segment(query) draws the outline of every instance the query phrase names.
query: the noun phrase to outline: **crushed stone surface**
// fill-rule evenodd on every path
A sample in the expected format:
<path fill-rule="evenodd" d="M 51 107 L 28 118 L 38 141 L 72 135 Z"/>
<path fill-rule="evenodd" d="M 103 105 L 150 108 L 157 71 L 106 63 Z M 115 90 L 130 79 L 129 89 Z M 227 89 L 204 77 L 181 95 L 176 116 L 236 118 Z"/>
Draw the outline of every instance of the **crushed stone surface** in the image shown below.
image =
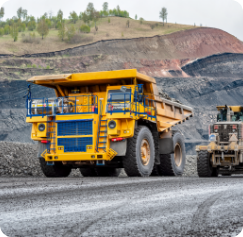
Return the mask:
<path fill-rule="evenodd" d="M 214 237 L 229 236 L 235 237 L 241 232 L 243 225 L 242 207 L 243 203 L 242 177 L 202 179 L 196 177 L 180 177 L 176 178 L 166 177 L 134 178 L 123 177 L 117 178 L 91 178 L 73 177 L 54 179 L 39 177 L 0 177 L 0 227 L 6 236 L 36 236 L 40 237 L 63 236 L 105 236 L 161 236 L 170 237 L 185 236 Z"/>

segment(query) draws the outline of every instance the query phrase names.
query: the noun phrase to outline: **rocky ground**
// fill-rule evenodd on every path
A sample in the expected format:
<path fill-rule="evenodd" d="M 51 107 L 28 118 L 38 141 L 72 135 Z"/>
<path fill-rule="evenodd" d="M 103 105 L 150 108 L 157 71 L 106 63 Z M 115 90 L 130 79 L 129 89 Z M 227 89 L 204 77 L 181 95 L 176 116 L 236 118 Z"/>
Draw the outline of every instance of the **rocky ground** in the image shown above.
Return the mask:
<path fill-rule="evenodd" d="M 22 176 L 31 177 L 44 177 L 40 168 L 38 159 L 36 158 L 37 154 L 37 146 L 33 144 L 29 144 L 5 142 L 0 142 L 0 176 L 6 177 L 24 177 Z M 196 156 L 187 156 L 187 158 L 184 176 L 197 176 L 196 165 Z M 73 177 L 82 177 L 78 169 L 77 170 L 73 170 L 70 176 Z M 126 176 L 125 172 L 121 172 L 121 178 Z"/>

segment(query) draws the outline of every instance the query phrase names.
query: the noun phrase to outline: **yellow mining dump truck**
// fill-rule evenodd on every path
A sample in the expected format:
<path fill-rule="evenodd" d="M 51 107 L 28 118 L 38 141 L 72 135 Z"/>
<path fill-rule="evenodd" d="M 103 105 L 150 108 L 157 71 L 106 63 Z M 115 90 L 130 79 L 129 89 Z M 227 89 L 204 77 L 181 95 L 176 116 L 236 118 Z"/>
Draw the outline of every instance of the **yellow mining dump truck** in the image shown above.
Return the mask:
<path fill-rule="evenodd" d="M 217 108 L 219 112 L 217 116 L 217 122 L 214 124 L 209 126 L 209 145 L 203 146 L 197 146 L 196 150 L 198 153 L 197 168 L 199 177 L 216 177 L 220 174 L 223 175 L 228 176 L 232 174 L 243 174 L 243 110 L 243 106 L 218 106 Z"/>
<path fill-rule="evenodd" d="M 185 148 L 183 136 L 180 132 L 172 131 L 172 127 L 183 122 L 193 115 L 192 109 L 176 102 L 160 98 L 155 79 L 139 73 L 135 69 L 127 70 L 57 75 L 38 76 L 31 78 L 28 82 L 55 89 L 56 98 L 46 98 L 32 99 L 29 92 L 26 100 L 27 112 L 26 123 L 32 123 L 31 138 L 39 143 L 38 157 L 44 174 L 48 177 L 67 177 L 73 168 L 79 168 L 82 176 L 118 176 L 121 168 L 124 168 L 128 176 L 138 176 L 163 175 L 174 176 L 183 174 L 185 162 Z"/>

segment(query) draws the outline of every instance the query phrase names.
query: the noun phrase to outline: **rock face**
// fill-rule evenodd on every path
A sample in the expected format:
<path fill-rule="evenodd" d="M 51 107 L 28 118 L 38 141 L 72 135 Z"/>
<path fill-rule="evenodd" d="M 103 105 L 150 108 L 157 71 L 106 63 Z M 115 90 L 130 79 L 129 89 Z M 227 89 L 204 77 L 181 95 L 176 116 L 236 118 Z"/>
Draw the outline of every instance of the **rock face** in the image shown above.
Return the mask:
<path fill-rule="evenodd" d="M 223 53 L 221 54 L 217 54 L 213 55 L 203 58 L 198 59 L 183 66 L 182 69 L 186 74 L 192 77 L 210 77 L 231 78 L 242 78 L 243 72 L 243 54 Z"/>
<path fill-rule="evenodd" d="M 39 177 L 44 176 L 40 168 L 39 161 L 37 157 L 37 145 L 31 144 L 16 143 L 6 142 L 0 142 L 0 176 L 15 177 L 30 176 Z M 188 156 L 187 158 L 184 176 L 197 176 L 196 167 L 196 156 Z M 70 176 L 75 177 L 82 177 L 78 169 L 76 169 L 71 172 Z M 121 177 L 127 177 L 124 171 L 121 172 Z"/>
<path fill-rule="evenodd" d="M 142 73 L 155 77 L 166 77 L 181 76 L 185 77 L 188 75 L 180 68 L 184 65 L 198 58 L 206 57 L 215 54 L 228 52 L 231 53 L 243 53 L 243 43 L 233 36 L 219 29 L 201 27 L 190 30 L 182 31 L 166 35 L 143 38 L 111 40 L 102 41 L 82 46 L 75 47 L 60 51 L 38 54 L 24 55 L 16 57 L 9 55 L 0 55 L 0 73 L 1 79 L 25 79 L 33 75 L 53 73 L 64 73 L 85 72 L 114 70 L 136 68 Z M 31 68 L 27 67 L 26 65 L 35 65 Z"/>

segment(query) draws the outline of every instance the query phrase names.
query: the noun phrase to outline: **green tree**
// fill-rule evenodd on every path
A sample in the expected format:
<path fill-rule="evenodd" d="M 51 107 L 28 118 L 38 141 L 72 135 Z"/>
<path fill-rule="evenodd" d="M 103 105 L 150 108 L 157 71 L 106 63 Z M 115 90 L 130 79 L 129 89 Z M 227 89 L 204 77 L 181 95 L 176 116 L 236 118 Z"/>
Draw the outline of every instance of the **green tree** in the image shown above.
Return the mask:
<path fill-rule="evenodd" d="M 4 34 L 4 29 L 2 28 L 0 28 L 0 36 L 3 36 Z"/>
<path fill-rule="evenodd" d="M 82 21 L 83 19 L 84 23 L 89 24 L 90 22 L 90 18 L 88 14 L 86 13 L 88 12 L 84 12 L 82 15 Z"/>
<path fill-rule="evenodd" d="M 31 16 L 29 18 L 28 16 L 28 21 L 29 19 L 27 26 L 29 31 L 32 31 L 36 29 L 36 22 L 35 17 Z"/>
<path fill-rule="evenodd" d="M 94 7 L 93 3 L 89 2 L 91 3 L 88 3 L 86 11 L 88 16 L 89 16 L 89 20 L 92 21 L 94 17 L 95 8 Z"/>
<path fill-rule="evenodd" d="M 159 17 L 162 19 L 163 23 L 163 27 L 164 25 L 164 21 L 166 20 L 167 22 L 167 19 L 168 13 L 166 8 L 164 7 L 163 7 L 160 12 L 159 15 Z"/>
<path fill-rule="evenodd" d="M 64 41 L 64 40 L 66 33 L 66 29 L 65 20 L 62 20 L 60 23 L 59 27 L 58 28 L 58 35 L 61 40 Z"/>
<path fill-rule="evenodd" d="M 4 17 L 5 13 L 5 9 L 2 7 L 1 6 L 0 13 L 0 20 Z"/>
<path fill-rule="evenodd" d="M 57 18 L 60 22 L 61 21 L 63 20 L 63 13 L 61 9 L 58 11 Z"/>
<path fill-rule="evenodd" d="M 76 29 L 74 25 L 69 25 L 67 28 L 66 35 L 68 39 L 68 41 L 71 41 L 73 37 L 74 37 L 76 33 Z"/>
<path fill-rule="evenodd" d="M 21 19 L 23 14 L 23 10 L 21 6 L 19 9 L 18 7 L 17 13 L 18 19 Z"/>
<path fill-rule="evenodd" d="M 117 5 L 117 10 L 116 8 L 118 16 L 120 15 L 120 7 L 121 6 Z"/>
<path fill-rule="evenodd" d="M 137 18 L 137 13 L 135 16 L 135 20 L 137 20 L 138 16 Z"/>
<path fill-rule="evenodd" d="M 78 20 L 79 18 L 76 12 L 74 10 L 72 13 L 71 11 L 69 18 L 71 22 L 75 24 Z"/>
<path fill-rule="evenodd" d="M 15 43 L 18 39 L 18 31 L 19 33 L 18 29 L 18 25 L 15 23 L 11 26 L 10 31 L 11 36 L 14 40 Z"/>
<path fill-rule="evenodd" d="M 26 20 L 28 15 L 28 11 L 24 9 L 23 8 L 22 14 L 23 20 Z"/>
<path fill-rule="evenodd" d="M 108 16 L 108 2 L 104 2 L 102 6 L 103 6 L 103 14 L 106 16 Z"/>
<path fill-rule="evenodd" d="M 46 20 L 47 19 L 42 18 L 39 22 L 37 28 L 38 33 L 42 36 L 42 41 L 45 35 L 46 36 L 47 36 L 49 32 L 49 28 L 47 23 Z"/>
<path fill-rule="evenodd" d="M 80 11 L 79 18 L 81 21 L 82 19 L 83 13 L 81 12 Z"/>
<path fill-rule="evenodd" d="M 26 29 L 26 24 L 25 23 L 20 21 L 18 24 L 19 33 L 20 32 L 24 32 Z"/>
<path fill-rule="evenodd" d="M 139 18 L 140 24 L 143 24 L 144 20 L 145 19 L 141 17 Z"/>
<path fill-rule="evenodd" d="M 99 12 L 98 11 L 94 11 L 93 15 L 93 19 L 95 23 L 95 28 L 97 32 L 98 29 L 96 25 L 96 22 L 99 20 L 100 16 Z"/>
<path fill-rule="evenodd" d="M 5 25 L 4 28 L 4 34 L 7 35 L 10 33 L 10 29 L 9 25 Z"/>

